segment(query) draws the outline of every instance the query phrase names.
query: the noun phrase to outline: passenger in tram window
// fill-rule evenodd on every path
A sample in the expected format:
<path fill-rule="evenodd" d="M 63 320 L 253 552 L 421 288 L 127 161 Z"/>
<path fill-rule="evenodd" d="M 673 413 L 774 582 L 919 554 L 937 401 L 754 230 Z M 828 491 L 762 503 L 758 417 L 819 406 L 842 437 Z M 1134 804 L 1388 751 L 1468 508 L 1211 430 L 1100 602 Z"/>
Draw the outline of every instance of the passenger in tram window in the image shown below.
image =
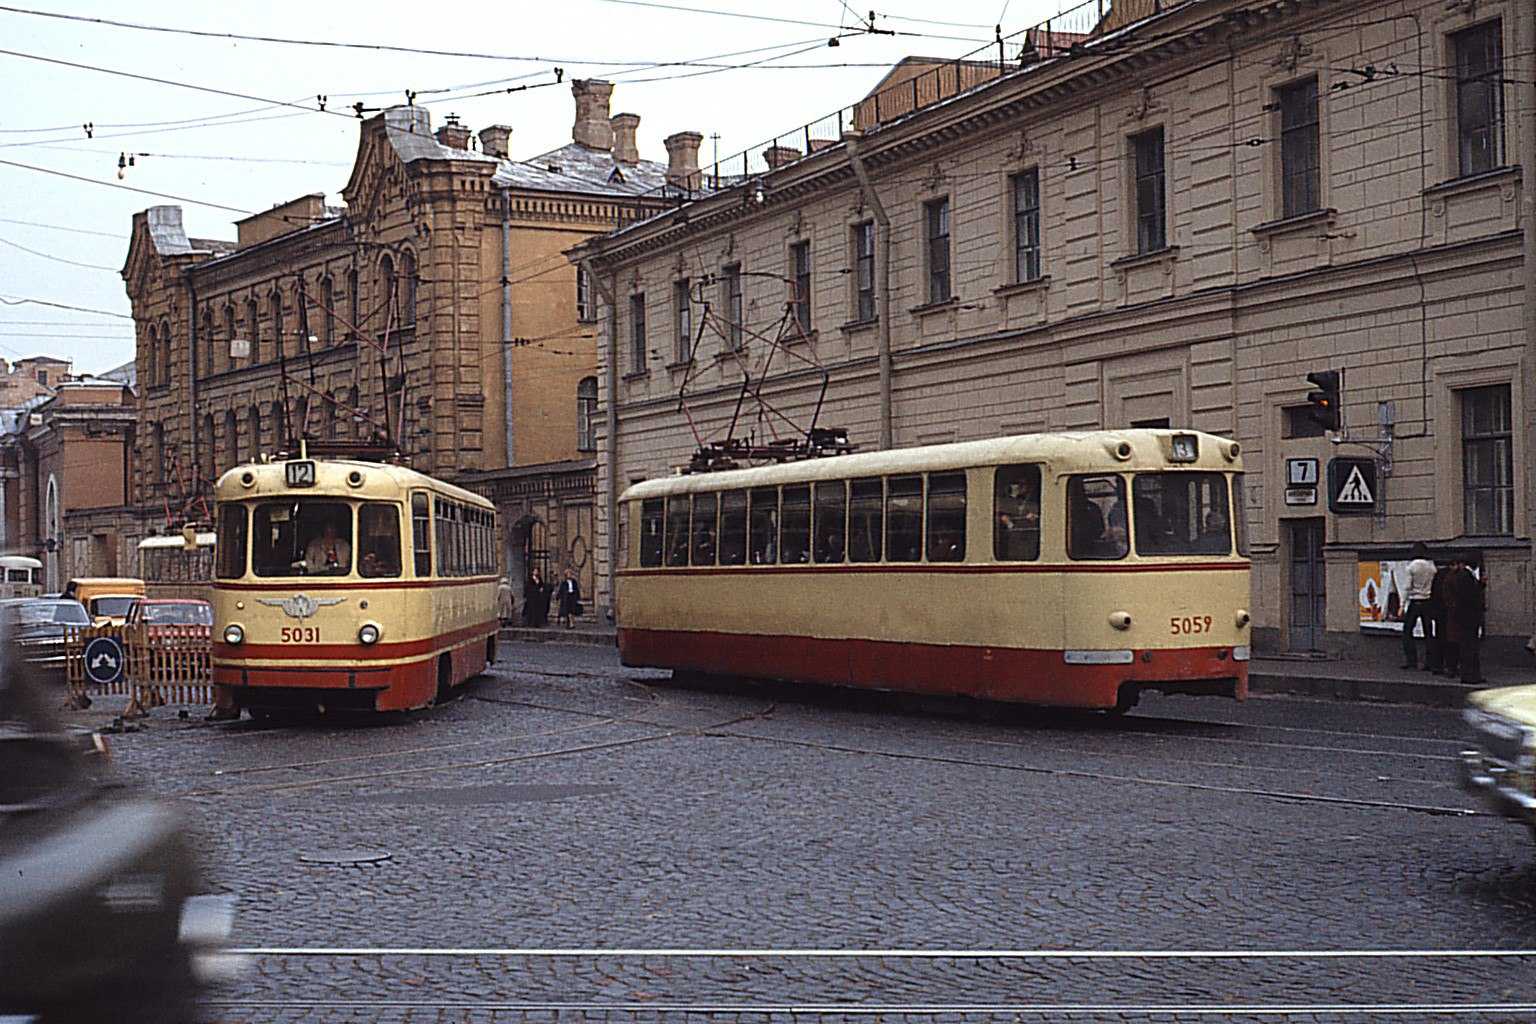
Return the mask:
<path fill-rule="evenodd" d="M 1068 556 L 1074 559 L 1116 559 L 1124 557 L 1129 550 L 1125 519 L 1124 480 L 1118 476 L 1074 476 L 1068 480 Z"/>
<path fill-rule="evenodd" d="M 818 538 L 818 546 L 815 560 L 819 563 L 839 563 L 843 561 L 844 555 L 844 545 L 842 535 L 834 530 Z"/>
<path fill-rule="evenodd" d="M 997 561 L 1031 561 L 1038 558 L 1040 522 L 1040 480 L 1038 466 L 1010 466 L 997 469 L 994 496 L 995 513 L 994 556 Z"/>

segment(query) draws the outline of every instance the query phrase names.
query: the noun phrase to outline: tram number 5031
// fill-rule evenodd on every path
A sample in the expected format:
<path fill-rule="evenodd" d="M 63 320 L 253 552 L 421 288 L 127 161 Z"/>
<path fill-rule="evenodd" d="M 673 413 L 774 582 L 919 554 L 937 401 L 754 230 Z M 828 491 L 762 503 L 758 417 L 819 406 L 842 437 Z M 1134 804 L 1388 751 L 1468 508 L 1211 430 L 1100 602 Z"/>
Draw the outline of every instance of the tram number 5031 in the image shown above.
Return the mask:
<path fill-rule="evenodd" d="M 1186 616 L 1184 617 L 1171 617 L 1170 622 L 1170 635 L 1191 635 L 1209 633 L 1212 628 L 1212 616 Z"/>
<path fill-rule="evenodd" d="M 280 638 L 282 643 L 317 643 L 320 639 L 320 630 L 316 627 L 280 627 Z"/>

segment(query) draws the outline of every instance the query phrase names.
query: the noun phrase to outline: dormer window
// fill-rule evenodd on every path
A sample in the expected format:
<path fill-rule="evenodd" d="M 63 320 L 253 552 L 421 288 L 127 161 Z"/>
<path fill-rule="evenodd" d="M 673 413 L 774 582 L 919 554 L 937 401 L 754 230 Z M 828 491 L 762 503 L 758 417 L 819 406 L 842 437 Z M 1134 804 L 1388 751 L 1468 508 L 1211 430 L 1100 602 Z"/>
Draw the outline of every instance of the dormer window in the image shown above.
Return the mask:
<path fill-rule="evenodd" d="M 615 167 L 608 177 L 608 181 L 612 183 L 622 183 L 626 180 L 620 168 Z"/>

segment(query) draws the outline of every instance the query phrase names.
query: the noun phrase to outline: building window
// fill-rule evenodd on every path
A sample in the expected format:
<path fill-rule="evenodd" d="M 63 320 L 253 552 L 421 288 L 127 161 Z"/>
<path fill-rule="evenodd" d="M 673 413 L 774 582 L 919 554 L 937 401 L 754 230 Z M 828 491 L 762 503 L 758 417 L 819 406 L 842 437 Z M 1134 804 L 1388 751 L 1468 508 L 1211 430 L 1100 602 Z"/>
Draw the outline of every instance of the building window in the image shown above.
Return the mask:
<path fill-rule="evenodd" d="M 693 328 L 692 323 L 690 281 L 685 278 L 674 283 L 674 304 L 676 331 L 675 338 L 675 361 L 679 364 L 690 362 L 693 350 Z"/>
<path fill-rule="evenodd" d="M 791 266 L 794 285 L 794 315 L 801 332 L 808 336 L 812 330 L 811 301 L 811 249 L 809 240 L 802 240 L 794 243 L 791 247 Z"/>
<path fill-rule="evenodd" d="M 283 298 L 280 290 L 274 290 L 270 298 L 271 314 L 273 326 L 274 355 L 281 360 L 285 353 L 285 332 L 283 310 Z"/>
<path fill-rule="evenodd" d="M 169 321 L 162 321 L 160 331 L 159 383 L 163 385 L 170 385 L 172 377 L 172 366 L 173 344 Z"/>
<path fill-rule="evenodd" d="M 322 335 L 323 345 L 327 347 L 335 344 L 335 283 L 333 278 L 325 275 L 320 282 L 320 300 L 323 305 L 322 316 Z"/>
<path fill-rule="evenodd" d="M 1315 410 L 1311 405 L 1286 407 L 1282 409 L 1283 423 L 1283 438 L 1289 439 L 1319 437 L 1325 437 L 1327 432 L 1325 428 L 1313 414 Z"/>
<path fill-rule="evenodd" d="M 1503 166 L 1503 105 L 1501 21 L 1495 20 L 1454 34 L 1451 38 L 1456 70 L 1455 80 L 1459 175 L 1464 176 L 1482 173 Z"/>
<path fill-rule="evenodd" d="M 248 359 L 250 364 L 255 364 L 260 361 L 259 350 L 260 352 L 259 305 L 255 298 L 247 299 L 246 308 L 246 326 L 249 337 L 248 342 Z"/>
<path fill-rule="evenodd" d="M 159 354 L 159 344 L 157 328 L 152 325 L 147 328 L 145 346 L 145 356 L 143 374 L 146 383 L 151 384 L 157 383 L 159 378 L 158 362 Z"/>
<path fill-rule="evenodd" d="M 576 305 L 578 321 L 589 322 L 595 319 L 595 312 L 592 302 L 590 278 L 585 267 L 578 265 L 576 269 Z"/>
<path fill-rule="evenodd" d="M 644 373 L 646 369 L 646 321 L 645 298 L 643 293 L 630 296 L 631 344 L 632 373 Z"/>
<path fill-rule="evenodd" d="M 925 204 L 926 237 L 927 241 L 928 303 L 947 302 L 951 297 L 950 256 L 950 206 L 948 198 L 944 198 Z"/>
<path fill-rule="evenodd" d="M 48 371 L 44 369 L 40 369 L 36 371 L 36 379 L 39 384 L 46 386 L 48 383 Z"/>
<path fill-rule="evenodd" d="M 359 278 L 356 270 L 352 269 L 347 272 L 346 279 L 346 285 L 348 296 L 348 311 L 349 322 L 347 326 L 349 335 L 355 338 L 360 330 L 360 307 Z"/>
<path fill-rule="evenodd" d="M 398 296 L 396 290 L 398 281 L 393 259 L 386 254 L 380 261 L 380 302 L 384 305 L 386 320 L 386 330 L 393 327 L 395 316 L 397 312 L 395 302 Z"/>
<path fill-rule="evenodd" d="M 596 377 L 586 377 L 579 382 L 577 390 L 577 425 L 578 431 L 577 446 L 579 451 L 588 452 L 596 450 L 596 432 L 598 401 L 598 383 Z"/>
<path fill-rule="evenodd" d="M 237 337 L 236 314 L 233 304 L 226 304 L 224 308 L 224 319 L 225 335 L 224 344 L 221 348 L 221 354 L 219 358 L 219 365 L 227 367 L 231 358 L 229 347 Z"/>
<path fill-rule="evenodd" d="M 739 263 L 726 265 L 722 269 L 722 279 L 723 305 L 726 312 L 728 343 L 732 351 L 738 351 L 743 347 L 744 327 L 744 314 L 741 267 Z"/>
<path fill-rule="evenodd" d="M 202 474 L 203 480 L 198 483 L 200 491 L 203 484 L 210 484 L 217 478 L 217 457 L 215 439 L 216 422 L 212 413 L 208 413 L 203 416 L 202 431 L 202 448 L 199 454 L 202 465 Z"/>
<path fill-rule="evenodd" d="M 1511 393 L 1508 384 L 1461 391 L 1464 512 L 1464 534 L 1478 536 L 1511 535 L 1513 531 L 1514 486 L 1513 479 Z"/>
<path fill-rule="evenodd" d="M 152 462 L 153 481 L 157 488 L 163 486 L 166 478 L 166 454 L 163 422 L 155 422 L 151 429 L 151 450 L 150 455 Z"/>
<path fill-rule="evenodd" d="M 225 457 L 222 461 L 225 470 L 240 463 L 240 450 L 238 432 L 238 422 L 236 414 L 233 410 L 228 410 L 224 413 L 223 420 L 224 445 Z"/>
<path fill-rule="evenodd" d="M 1040 239 L 1040 198 L 1038 169 L 1030 169 L 1011 178 L 1014 219 L 1015 269 L 1015 284 L 1038 280 L 1042 275 Z"/>
<path fill-rule="evenodd" d="M 1164 129 L 1159 127 L 1132 137 L 1134 164 L 1136 229 L 1138 254 L 1155 252 L 1167 247 L 1164 141 Z"/>
<path fill-rule="evenodd" d="M 402 255 L 401 270 L 403 284 L 402 307 L 402 322 L 405 327 L 415 326 L 417 320 L 418 304 L 417 271 L 415 256 L 408 251 Z"/>
<path fill-rule="evenodd" d="M 874 320 L 877 314 L 875 298 L 875 259 L 874 238 L 875 226 L 873 221 L 866 221 L 852 227 L 855 269 L 856 321 L 863 322 Z"/>
<path fill-rule="evenodd" d="M 1278 91 L 1281 125 L 1282 216 L 1289 218 L 1313 212 L 1321 208 L 1320 131 L 1317 78 L 1313 77 L 1284 87 Z"/>
<path fill-rule="evenodd" d="M 216 344 L 214 336 L 214 314 L 211 306 L 204 306 L 202 322 L 202 334 L 199 340 L 199 353 L 202 364 L 202 373 L 204 377 L 211 376 L 214 371 L 214 352 Z"/>

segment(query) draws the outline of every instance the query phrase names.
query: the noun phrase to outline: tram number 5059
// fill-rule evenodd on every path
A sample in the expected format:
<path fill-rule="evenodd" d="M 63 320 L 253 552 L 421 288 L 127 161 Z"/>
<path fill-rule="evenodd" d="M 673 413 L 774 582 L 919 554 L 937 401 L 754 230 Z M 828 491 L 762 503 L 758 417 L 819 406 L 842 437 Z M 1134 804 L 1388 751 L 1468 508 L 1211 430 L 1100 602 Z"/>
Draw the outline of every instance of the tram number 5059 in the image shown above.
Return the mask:
<path fill-rule="evenodd" d="M 280 640 L 284 643 L 317 643 L 320 639 L 320 630 L 316 627 L 280 627 Z"/>
<path fill-rule="evenodd" d="M 1212 629 L 1212 616 L 1186 616 L 1184 617 L 1171 617 L 1170 622 L 1170 635 L 1192 635 L 1209 633 Z"/>

